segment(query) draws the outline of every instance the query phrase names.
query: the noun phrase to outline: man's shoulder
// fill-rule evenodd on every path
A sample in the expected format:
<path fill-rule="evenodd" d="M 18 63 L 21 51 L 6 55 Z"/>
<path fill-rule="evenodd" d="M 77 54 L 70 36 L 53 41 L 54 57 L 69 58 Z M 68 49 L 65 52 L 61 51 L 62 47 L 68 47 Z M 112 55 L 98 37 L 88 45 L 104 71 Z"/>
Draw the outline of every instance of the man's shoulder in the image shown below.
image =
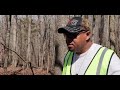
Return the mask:
<path fill-rule="evenodd" d="M 107 48 L 109 51 L 113 51 L 114 53 L 114 50 L 110 48 L 109 48 L 106 46 L 94 43 L 93 42 L 93 46 L 97 48 L 97 47 L 101 48 L 99 47 L 103 48 Z"/>
<path fill-rule="evenodd" d="M 92 46 L 97 47 L 104 47 L 102 45 L 95 43 L 94 42 Z"/>
<path fill-rule="evenodd" d="M 103 46 L 95 43 L 93 43 L 89 50 L 92 54 L 92 52 L 96 52 Z"/>

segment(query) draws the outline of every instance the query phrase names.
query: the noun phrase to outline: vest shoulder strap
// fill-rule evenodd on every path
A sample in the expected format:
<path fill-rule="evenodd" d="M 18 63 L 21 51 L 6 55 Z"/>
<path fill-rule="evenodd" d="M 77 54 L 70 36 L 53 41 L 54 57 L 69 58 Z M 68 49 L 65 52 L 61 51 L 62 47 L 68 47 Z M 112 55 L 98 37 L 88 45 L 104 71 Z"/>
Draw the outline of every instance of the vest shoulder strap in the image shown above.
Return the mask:
<path fill-rule="evenodd" d="M 64 59 L 64 63 L 63 68 L 62 75 L 70 75 L 71 66 L 72 62 L 73 55 L 74 53 L 70 51 L 68 51 Z"/>
<path fill-rule="evenodd" d="M 85 73 L 85 75 L 106 75 L 108 70 L 108 66 L 110 62 L 112 56 L 114 52 L 114 51 L 105 47 L 101 47 L 95 55 L 88 67 Z"/>

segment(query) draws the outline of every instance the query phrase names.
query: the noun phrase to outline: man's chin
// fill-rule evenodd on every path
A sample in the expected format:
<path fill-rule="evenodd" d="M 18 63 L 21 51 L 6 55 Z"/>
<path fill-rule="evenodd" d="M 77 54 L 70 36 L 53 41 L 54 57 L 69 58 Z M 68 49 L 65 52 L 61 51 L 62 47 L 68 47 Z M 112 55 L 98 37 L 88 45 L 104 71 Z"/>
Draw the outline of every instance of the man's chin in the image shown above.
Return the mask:
<path fill-rule="evenodd" d="M 72 48 L 68 48 L 68 50 L 74 52 L 74 49 Z"/>

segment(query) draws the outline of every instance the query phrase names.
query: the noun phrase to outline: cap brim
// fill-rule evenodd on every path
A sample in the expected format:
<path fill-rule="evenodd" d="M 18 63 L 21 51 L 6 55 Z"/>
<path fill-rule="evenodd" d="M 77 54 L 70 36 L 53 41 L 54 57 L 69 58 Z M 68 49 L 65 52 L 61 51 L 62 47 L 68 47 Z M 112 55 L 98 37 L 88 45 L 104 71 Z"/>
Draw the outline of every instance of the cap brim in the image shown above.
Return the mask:
<path fill-rule="evenodd" d="M 65 33 L 70 32 L 64 28 L 59 28 L 58 31 L 58 33 Z"/>
<path fill-rule="evenodd" d="M 72 29 L 74 28 L 67 27 L 68 26 L 61 28 L 58 29 L 58 33 L 77 33 L 73 30 Z"/>

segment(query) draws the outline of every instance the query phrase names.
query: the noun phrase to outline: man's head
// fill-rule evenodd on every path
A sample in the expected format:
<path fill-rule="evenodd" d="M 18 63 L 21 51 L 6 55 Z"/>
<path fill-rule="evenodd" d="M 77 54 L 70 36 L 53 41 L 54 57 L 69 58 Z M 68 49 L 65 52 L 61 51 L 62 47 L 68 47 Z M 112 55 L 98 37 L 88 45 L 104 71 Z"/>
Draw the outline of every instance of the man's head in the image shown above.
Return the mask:
<path fill-rule="evenodd" d="M 84 19 L 80 17 L 73 17 L 73 18 L 69 20 L 68 24 L 64 27 L 58 29 L 58 33 L 63 33 L 66 38 L 66 42 L 69 50 L 76 52 L 78 52 L 83 49 L 84 49 L 85 45 L 89 42 L 91 36 L 90 29 L 90 24 L 88 20 L 86 19 Z"/>

